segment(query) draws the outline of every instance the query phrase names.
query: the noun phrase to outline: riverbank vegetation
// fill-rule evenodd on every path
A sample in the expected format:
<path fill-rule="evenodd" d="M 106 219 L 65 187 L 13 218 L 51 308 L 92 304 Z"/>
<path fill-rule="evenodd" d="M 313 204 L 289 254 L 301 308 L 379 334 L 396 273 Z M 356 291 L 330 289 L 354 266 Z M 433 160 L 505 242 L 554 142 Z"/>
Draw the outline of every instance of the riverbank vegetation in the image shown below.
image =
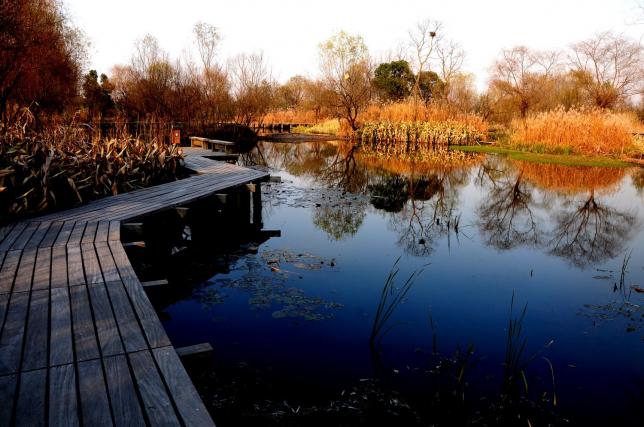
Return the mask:
<path fill-rule="evenodd" d="M 29 128 L 28 118 L 0 133 L 0 225 L 20 217 L 68 208 L 100 198 L 179 179 L 186 174 L 181 165 L 181 149 L 177 146 L 165 144 L 156 140 L 145 140 L 132 137 L 125 133 L 109 138 L 89 137 L 86 129 L 76 125 L 52 126 L 43 131 L 35 132 Z"/>

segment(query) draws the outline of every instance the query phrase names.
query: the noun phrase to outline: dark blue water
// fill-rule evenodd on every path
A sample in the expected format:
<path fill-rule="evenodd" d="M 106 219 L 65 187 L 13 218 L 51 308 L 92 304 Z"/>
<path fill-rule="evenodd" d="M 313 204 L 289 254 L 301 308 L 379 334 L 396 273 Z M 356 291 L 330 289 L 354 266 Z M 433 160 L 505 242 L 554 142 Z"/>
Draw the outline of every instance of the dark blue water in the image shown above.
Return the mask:
<path fill-rule="evenodd" d="M 477 390 L 493 390 L 501 377 L 511 300 L 515 297 L 514 315 L 528 304 L 523 329 L 527 344 L 525 358 L 536 355 L 528 365 L 531 386 L 553 391 L 546 359 L 553 364 L 558 412 L 573 420 L 616 420 L 637 425 L 641 420 L 644 384 L 644 294 L 636 292 L 644 287 L 644 196 L 642 170 L 550 166 L 513 162 L 496 156 L 480 157 L 463 166 L 407 166 L 348 159 L 331 144 L 288 144 L 262 143 L 250 161 L 264 164 L 283 180 L 263 187 L 263 228 L 281 230 L 281 234 L 260 245 L 257 252 L 230 258 L 230 273 L 213 275 L 207 282 L 182 284 L 192 290 L 162 309 L 168 315 L 164 325 L 175 347 L 207 341 L 214 347 L 214 371 L 224 372 L 242 364 L 279 380 L 279 387 L 290 399 L 306 401 L 341 389 L 362 379 L 385 374 L 399 389 L 414 394 L 423 386 L 415 370 L 426 367 L 434 332 L 440 352 L 449 354 L 458 346 L 472 344 L 478 361 L 472 382 Z M 374 362 L 369 339 L 383 284 L 398 257 L 398 286 L 414 271 L 423 270 L 387 323 L 390 331 L 378 340 L 379 362 Z M 620 277 L 624 259 L 630 255 L 623 281 Z"/>

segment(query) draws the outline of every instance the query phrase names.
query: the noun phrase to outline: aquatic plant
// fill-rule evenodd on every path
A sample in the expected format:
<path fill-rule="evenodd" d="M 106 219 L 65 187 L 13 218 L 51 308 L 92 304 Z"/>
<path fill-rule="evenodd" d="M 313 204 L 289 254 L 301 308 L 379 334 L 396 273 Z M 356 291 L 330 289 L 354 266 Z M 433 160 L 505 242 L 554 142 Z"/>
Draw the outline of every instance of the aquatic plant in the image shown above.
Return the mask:
<path fill-rule="evenodd" d="M 424 121 L 394 122 L 390 121 L 366 122 L 359 131 L 359 140 L 365 150 L 385 153 L 392 155 L 396 154 L 421 152 L 424 150 L 443 146 L 456 145 L 474 145 L 483 138 L 483 133 L 475 127 L 466 123 L 450 120 L 438 122 Z"/>
<path fill-rule="evenodd" d="M 386 279 L 380 295 L 379 302 L 376 311 L 369 340 L 370 345 L 372 348 L 379 344 L 383 337 L 400 323 L 388 324 L 389 320 L 397 308 L 404 300 L 413 285 L 416 278 L 421 274 L 423 270 L 417 270 L 412 273 L 400 287 L 396 287 L 396 281 L 399 271 L 398 265 L 400 256 L 394 263 Z"/>

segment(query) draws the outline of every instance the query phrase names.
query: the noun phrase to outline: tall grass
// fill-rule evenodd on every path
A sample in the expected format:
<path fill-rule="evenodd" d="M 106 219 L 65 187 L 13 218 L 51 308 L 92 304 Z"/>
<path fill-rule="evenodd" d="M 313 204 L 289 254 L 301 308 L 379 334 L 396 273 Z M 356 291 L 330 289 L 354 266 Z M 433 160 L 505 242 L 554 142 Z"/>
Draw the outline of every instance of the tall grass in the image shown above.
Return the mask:
<path fill-rule="evenodd" d="M 122 135 L 107 139 L 98 137 L 88 138 L 86 130 L 76 126 L 55 126 L 36 133 L 30 131 L 27 123 L 13 125 L 0 131 L 0 224 L 21 216 L 69 207 L 95 199 L 177 179 L 182 172 L 181 163 L 182 155 L 179 147 L 153 141 L 148 143 L 139 139 Z"/>
<path fill-rule="evenodd" d="M 559 154 L 567 154 L 571 153 L 593 155 L 611 155 L 615 156 L 632 154 L 637 150 L 634 132 L 642 127 L 634 115 L 626 113 L 616 113 L 597 109 L 587 110 L 568 110 L 559 109 L 534 115 L 521 120 L 514 120 L 511 125 L 510 145 L 529 151 Z"/>
<path fill-rule="evenodd" d="M 488 130 L 487 124 L 479 115 L 459 111 L 446 105 L 438 104 L 427 104 L 411 101 L 407 101 L 385 104 L 384 105 L 376 104 L 371 105 L 359 116 L 362 123 L 375 122 L 390 122 L 394 123 L 425 122 L 440 123 L 444 122 L 459 123 L 477 131 L 484 135 Z"/>
<path fill-rule="evenodd" d="M 389 321 L 396 309 L 404 300 L 413 285 L 414 281 L 422 272 L 422 270 L 413 272 L 400 287 L 396 287 L 396 281 L 399 271 L 398 264 L 401 258 L 397 258 L 389 273 L 382 289 L 373 323 L 369 341 L 372 348 L 379 344 L 382 339 L 397 323 L 389 325 Z"/>

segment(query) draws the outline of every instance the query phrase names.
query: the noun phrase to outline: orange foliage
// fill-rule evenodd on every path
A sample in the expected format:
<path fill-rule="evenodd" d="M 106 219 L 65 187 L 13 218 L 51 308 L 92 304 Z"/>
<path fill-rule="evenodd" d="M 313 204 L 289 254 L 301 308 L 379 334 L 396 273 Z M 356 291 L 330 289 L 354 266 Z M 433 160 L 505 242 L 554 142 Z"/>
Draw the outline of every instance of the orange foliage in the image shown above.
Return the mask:
<path fill-rule="evenodd" d="M 636 130 L 641 126 L 634 115 L 625 113 L 615 113 L 602 110 L 574 110 L 566 111 L 559 109 L 534 115 L 522 120 L 513 120 L 512 125 L 513 133 L 509 142 L 513 145 L 533 151 L 543 151 L 553 153 L 565 153 L 570 151 L 581 154 L 598 155 L 621 155 L 628 154 L 635 149 L 635 142 L 632 132 Z"/>
<path fill-rule="evenodd" d="M 521 172 L 523 177 L 537 186 L 541 188 L 555 191 L 566 194 L 573 194 L 586 192 L 591 190 L 595 191 L 599 190 L 608 193 L 616 189 L 626 173 L 626 169 L 620 168 L 591 167 L 587 166 L 568 166 L 553 164 L 542 164 L 519 161 L 513 161 L 515 167 Z"/>

